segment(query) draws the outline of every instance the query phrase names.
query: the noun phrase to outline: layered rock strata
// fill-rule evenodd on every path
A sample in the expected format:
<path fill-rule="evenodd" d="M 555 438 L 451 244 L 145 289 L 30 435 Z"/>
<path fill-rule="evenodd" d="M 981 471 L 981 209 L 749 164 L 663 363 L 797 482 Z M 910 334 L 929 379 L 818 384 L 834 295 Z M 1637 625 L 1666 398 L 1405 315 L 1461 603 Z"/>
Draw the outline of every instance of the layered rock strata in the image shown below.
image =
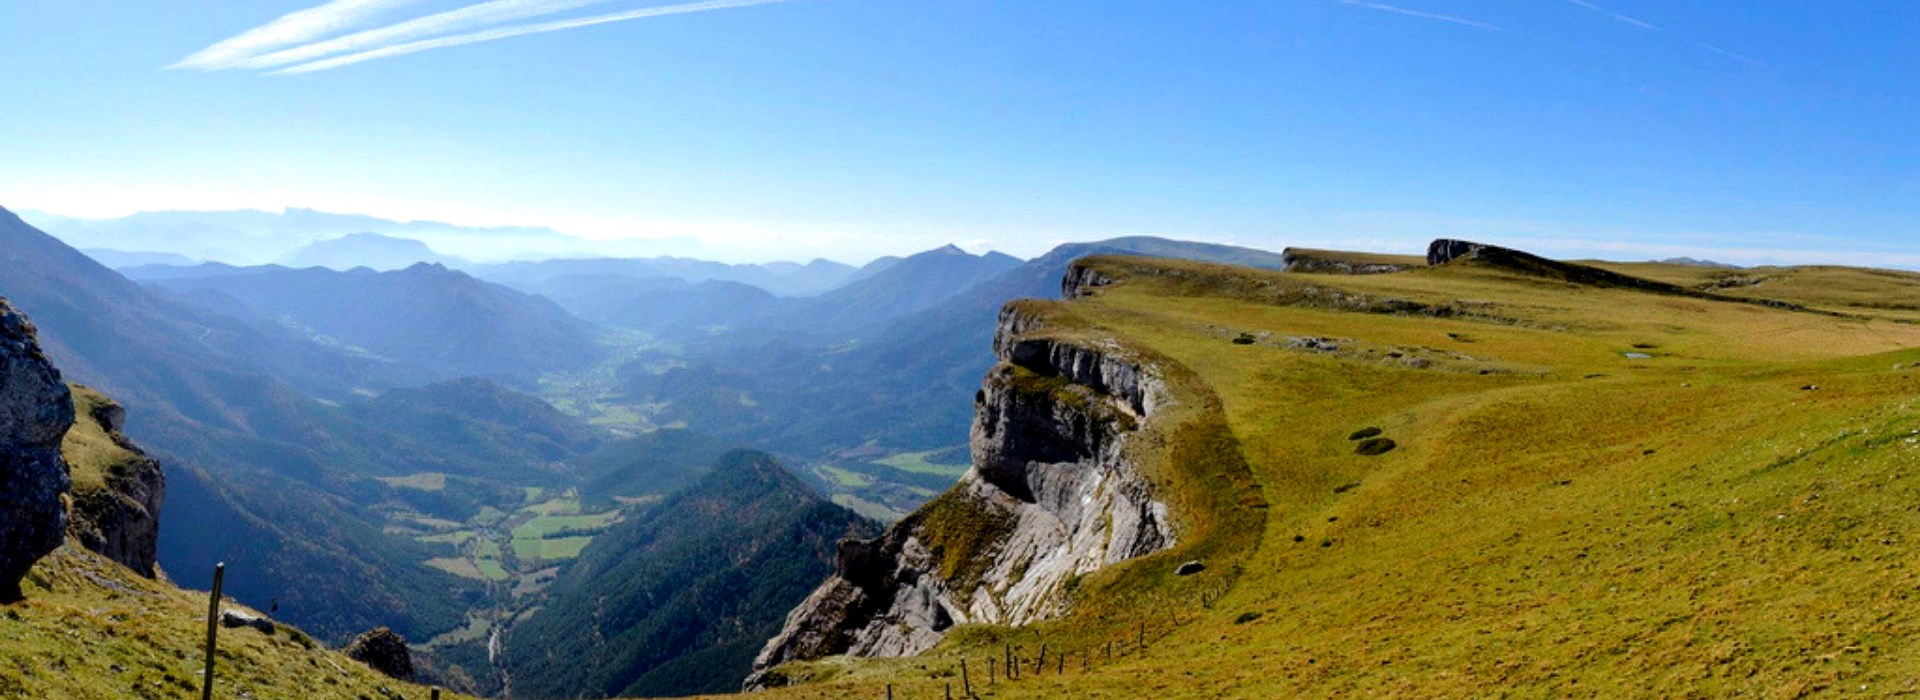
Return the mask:
<path fill-rule="evenodd" d="M 765 647 L 746 686 L 750 689 L 781 684 L 768 670 L 784 662 L 835 655 L 898 656 L 918 653 L 936 645 L 952 625 L 966 623 L 1018 625 L 1054 617 L 1068 611 L 1070 580 L 1115 563 L 1172 547 L 1177 539 L 1167 510 L 1126 450 L 1128 439 L 1173 399 L 1151 365 L 1133 359 L 1117 344 L 1048 333 L 1046 318 L 1021 301 L 1002 309 L 994 349 L 1000 360 L 977 393 L 971 439 L 973 466 L 957 485 L 874 540 L 841 542 L 835 574 L 789 615 L 784 630 Z M 1062 289 L 1070 299 L 1111 282 L 1097 272 L 1076 265 Z"/>

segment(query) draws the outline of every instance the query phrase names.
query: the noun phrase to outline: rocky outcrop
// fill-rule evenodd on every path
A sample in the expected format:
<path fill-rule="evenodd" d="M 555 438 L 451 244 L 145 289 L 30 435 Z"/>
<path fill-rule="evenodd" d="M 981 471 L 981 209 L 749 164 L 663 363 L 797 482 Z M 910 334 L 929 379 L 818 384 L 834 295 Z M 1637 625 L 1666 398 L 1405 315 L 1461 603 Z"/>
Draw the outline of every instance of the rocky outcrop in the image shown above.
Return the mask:
<path fill-rule="evenodd" d="M 1346 274 L 1352 275 L 1385 274 L 1405 271 L 1415 266 L 1384 262 L 1378 262 L 1346 259 L 1335 253 L 1293 248 L 1287 248 L 1281 253 L 1286 272 Z"/>
<path fill-rule="evenodd" d="M 62 443 L 74 480 L 68 533 L 84 547 L 101 554 L 151 579 L 156 575 L 159 514 L 164 496 L 165 482 L 161 466 L 121 432 L 126 412 L 121 406 L 96 390 L 76 385 L 71 388 L 76 419 Z"/>
<path fill-rule="evenodd" d="M 0 602 L 20 599 L 19 581 L 35 562 L 61 545 L 66 527 L 66 514 L 61 497 L 70 487 L 70 479 L 60 451 L 61 439 L 75 419 L 68 388 L 41 350 L 33 325 L 4 300 L 0 298 Z"/>
<path fill-rule="evenodd" d="M 1430 243 L 1427 253 L 1427 265 L 1438 266 L 1462 259 L 1479 259 L 1491 250 L 1497 254 L 1518 252 L 1489 245 L 1454 239 L 1436 239 Z"/>
<path fill-rule="evenodd" d="M 360 635 L 353 640 L 345 650 L 347 656 L 366 665 L 383 674 L 396 679 L 410 682 L 414 680 L 414 668 L 409 649 L 402 637 L 385 627 L 380 627 Z"/>
<path fill-rule="evenodd" d="M 1113 280 L 1103 272 L 1089 265 L 1076 264 L 1070 265 L 1062 280 L 1062 298 L 1070 300 L 1090 296 L 1096 288 L 1113 284 Z"/>
<path fill-rule="evenodd" d="M 1000 359 L 977 393 L 971 443 L 974 467 L 955 486 L 874 540 L 842 542 L 834 575 L 788 616 L 785 628 L 762 650 L 747 688 L 779 686 L 783 680 L 769 670 L 781 663 L 833 655 L 894 656 L 916 654 L 936 645 L 952 625 L 967 623 L 1018 625 L 1058 616 L 1069 609 L 1068 581 L 1103 567 L 1174 546 L 1176 536 L 1168 512 L 1126 450 L 1128 439 L 1173 399 L 1151 365 L 1132 358 L 1115 343 L 1047 335 L 1047 319 L 1024 301 L 1003 308 L 994 347 Z M 1062 290 L 1070 296 L 1112 282 L 1095 273 L 1069 277 Z"/>
<path fill-rule="evenodd" d="M 219 619 L 222 627 L 229 628 L 251 628 L 263 634 L 270 635 L 275 633 L 277 626 L 270 620 L 262 616 L 242 610 L 229 609 L 222 612 Z"/>

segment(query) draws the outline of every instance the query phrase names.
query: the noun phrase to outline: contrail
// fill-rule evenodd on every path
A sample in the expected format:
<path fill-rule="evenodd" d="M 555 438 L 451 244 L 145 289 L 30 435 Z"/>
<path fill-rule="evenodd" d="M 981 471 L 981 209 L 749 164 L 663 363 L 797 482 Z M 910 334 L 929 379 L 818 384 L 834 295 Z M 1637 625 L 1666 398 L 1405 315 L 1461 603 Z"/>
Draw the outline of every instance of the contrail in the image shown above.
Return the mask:
<path fill-rule="evenodd" d="M 669 15 L 790 2 L 794 0 L 707 0 L 709 1 L 648 8 L 583 18 L 514 26 L 390 45 L 337 57 L 305 63 L 276 71 L 275 74 L 296 74 L 317 72 L 377 59 L 409 54 L 434 49 L 617 22 Z"/>
<path fill-rule="evenodd" d="M 284 15 L 270 22 L 209 46 L 167 67 L 173 69 L 217 70 L 231 67 L 233 63 L 266 52 L 306 43 L 341 31 L 366 24 L 387 12 L 419 0 L 334 0 L 322 5 Z"/>
<path fill-rule="evenodd" d="M 1494 25 L 1463 18 L 1401 7 L 1363 0 L 1330 0 L 1333 2 L 1381 11 L 1446 22 L 1492 31 L 1502 31 L 1502 28 Z"/>
<path fill-rule="evenodd" d="M 1611 11 L 1583 0 L 1565 0 L 1570 3 L 1610 17 L 1618 21 L 1639 27 L 1643 29 L 1659 32 L 1666 32 L 1662 28 L 1645 21 Z"/>
<path fill-rule="evenodd" d="M 1699 48 L 1731 59 L 1759 67 L 1765 67 L 1765 64 L 1757 60 L 1729 50 L 1701 41 L 1674 34 L 1664 28 L 1645 21 L 1609 10 L 1586 0 L 1564 0 L 1569 3 L 1607 16 L 1616 20 L 1645 30 L 1674 36 Z"/>
<path fill-rule="evenodd" d="M 611 0 L 493 0 L 357 33 L 255 56 L 231 63 L 228 67 L 266 69 L 308 62 L 334 55 L 369 51 L 386 46 L 413 41 L 605 3 Z"/>

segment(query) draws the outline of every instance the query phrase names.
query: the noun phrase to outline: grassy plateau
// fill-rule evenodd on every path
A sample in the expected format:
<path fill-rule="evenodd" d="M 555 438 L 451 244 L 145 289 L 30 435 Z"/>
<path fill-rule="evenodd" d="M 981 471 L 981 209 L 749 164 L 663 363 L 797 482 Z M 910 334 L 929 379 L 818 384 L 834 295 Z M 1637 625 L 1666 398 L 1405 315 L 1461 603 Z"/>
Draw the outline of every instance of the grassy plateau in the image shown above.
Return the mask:
<path fill-rule="evenodd" d="M 1686 294 L 1574 283 L 1477 262 L 1365 276 L 1283 273 L 1161 260 L 1103 257 L 1083 261 L 1114 281 L 1075 301 L 1038 304 L 1053 334 L 1110 340 L 1159 367 L 1174 386 L 1181 429 L 1146 430 L 1132 445 L 1183 522 L 1181 547 L 1088 575 L 1067 618 L 1022 629 L 961 628 L 920 658 L 872 660 L 829 659 L 784 669 L 801 684 L 769 693 L 771 698 L 934 697 L 970 686 L 979 697 L 1779 697 L 1920 694 L 1920 560 L 1910 539 L 1920 521 L 1920 274 L 1833 268 L 1722 269 L 1650 264 L 1608 265 L 1609 270 L 1685 287 Z M 1173 577 L 1173 566 L 1191 558 L 1209 565 L 1198 576 Z M 1022 676 L 1006 679 L 1008 653 L 1020 654 Z"/>

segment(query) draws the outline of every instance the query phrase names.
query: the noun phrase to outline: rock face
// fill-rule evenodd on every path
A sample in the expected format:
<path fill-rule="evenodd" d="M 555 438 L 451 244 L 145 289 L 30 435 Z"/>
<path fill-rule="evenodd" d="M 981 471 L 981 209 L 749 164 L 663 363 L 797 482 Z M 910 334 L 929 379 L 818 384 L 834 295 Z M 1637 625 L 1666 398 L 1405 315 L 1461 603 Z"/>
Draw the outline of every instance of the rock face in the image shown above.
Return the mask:
<path fill-rule="evenodd" d="M 1430 243 L 1427 254 L 1427 261 L 1429 266 L 1443 265 L 1458 259 L 1478 259 L 1490 250 L 1506 253 L 1516 252 L 1484 244 L 1452 239 L 1437 239 Z"/>
<path fill-rule="evenodd" d="M 380 627 L 360 635 L 353 640 L 345 650 L 347 656 L 366 665 L 383 674 L 404 681 L 414 681 L 414 669 L 409 650 L 404 640 L 387 627 Z"/>
<path fill-rule="evenodd" d="M 62 442 L 73 477 L 73 495 L 68 533 L 84 547 L 101 554 L 148 578 L 155 577 L 160 507 L 164 498 L 165 481 L 161 466 L 122 433 L 126 410 L 103 394 L 86 387 L 74 386 L 72 392 L 76 421 Z"/>
<path fill-rule="evenodd" d="M 39 347 L 33 324 L 0 298 L 0 601 L 18 600 L 21 594 L 18 583 L 32 565 L 63 542 L 67 516 L 60 497 L 71 485 L 60 448 L 61 440 L 74 419 L 69 390 Z"/>
<path fill-rule="evenodd" d="M 987 376 L 977 395 L 971 441 L 974 466 L 954 487 L 874 540 L 841 542 L 835 574 L 789 615 L 784 630 L 762 649 L 747 689 L 781 686 L 783 680 L 767 671 L 781 663 L 833 655 L 896 656 L 916 654 L 935 645 L 952 625 L 966 623 L 1019 625 L 1057 616 L 1068 610 L 1068 580 L 1113 564 L 1174 546 L 1175 534 L 1166 509 L 1124 450 L 1128 437 L 1172 399 L 1152 367 L 1128 358 L 1121 348 L 1044 336 L 1046 321 L 1019 301 L 1003 308 L 994 347 L 1001 361 Z M 1109 282 L 1095 272 L 1069 276 L 1063 290 L 1071 298 Z"/>

